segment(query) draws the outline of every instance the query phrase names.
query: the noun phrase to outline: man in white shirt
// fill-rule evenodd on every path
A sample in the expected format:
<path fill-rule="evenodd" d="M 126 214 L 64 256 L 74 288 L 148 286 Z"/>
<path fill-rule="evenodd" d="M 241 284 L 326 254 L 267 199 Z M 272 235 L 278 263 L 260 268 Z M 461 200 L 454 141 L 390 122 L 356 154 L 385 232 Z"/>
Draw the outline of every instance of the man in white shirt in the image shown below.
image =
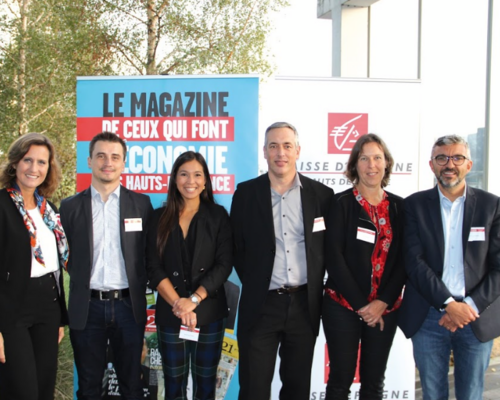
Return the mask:
<path fill-rule="evenodd" d="M 457 400 L 482 400 L 485 372 L 489 362 L 493 339 L 500 334 L 500 300 L 500 199 L 492 194 L 466 185 L 465 176 L 470 172 L 472 165 L 469 147 L 464 139 L 455 135 L 440 137 L 434 144 L 429 164 L 437 179 L 437 187 L 414 194 L 405 200 L 405 234 L 407 282 L 398 322 L 406 336 L 412 338 L 415 362 L 420 373 L 424 400 L 448 399 L 448 371 L 451 350 L 454 356 L 455 391 Z"/>
<path fill-rule="evenodd" d="M 108 339 L 114 355 L 114 363 L 122 399 L 137 400 L 144 398 L 140 376 L 141 357 L 146 319 L 146 305 L 145 294 L 147 279 L 144 262 L 145 256 L 146 225 L 152 209 L 149 197 L 128 190 L 120 185 L 120 177 L 125 167 L 126 146 L 123 140 L 113 133 L 104 132 L 95 136 L 90 143 L 88 164 L 92 171 L 91 187 L 76 195 L 62 201 L 60 210 L 62 223 L 67 235 L 70 251 L 68 270 L 70 277 L 69 305 L 68 309 L 71 340 L 78 374 L 78 399 L 93 400 L 102 399 L 102 381 L 106 364 L 106 349 Z"/>

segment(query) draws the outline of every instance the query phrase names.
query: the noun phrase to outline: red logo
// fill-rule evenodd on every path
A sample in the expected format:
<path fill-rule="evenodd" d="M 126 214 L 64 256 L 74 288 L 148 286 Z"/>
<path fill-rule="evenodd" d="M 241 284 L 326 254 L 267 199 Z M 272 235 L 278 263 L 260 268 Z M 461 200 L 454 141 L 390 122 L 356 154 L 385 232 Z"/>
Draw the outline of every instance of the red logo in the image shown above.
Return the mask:
<path fill-rule="evenodd" d="M 368 114 L 355 113 L 328 113 L 328 154 L 350 154 L 355 143 L 360 136 L 368 133 Z"/>

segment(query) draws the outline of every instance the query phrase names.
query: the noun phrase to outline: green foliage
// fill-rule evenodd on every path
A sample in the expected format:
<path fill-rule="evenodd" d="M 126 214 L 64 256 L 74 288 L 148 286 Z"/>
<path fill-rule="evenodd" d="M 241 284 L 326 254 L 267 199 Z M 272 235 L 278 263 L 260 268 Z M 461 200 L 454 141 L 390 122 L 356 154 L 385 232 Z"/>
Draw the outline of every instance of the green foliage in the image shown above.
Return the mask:
<path fill-rule="evenodd" d="M 47 0 L 31 2 L 25 13 L 27 22 L 25 29 L 21 23 L 20 10 L 16 1 L 8 1 L 9 9 L 3 8 L 0 20 L 4 23 L 0 28 L 0 37 L 8 39 L 0 47 L 0 152 L 5 153 L 13 140 L 23 132 L 21 126 L 25 120 L 27 127 L 27 131 L 44 133 L 53 140 L 63 172 L 63 180 L 54 198 L 55 202 L 74 193 L 75 189 L 75 143 L 76 121 L 75 117 L 76 101 L 75 87 L 76 77 L 80 75 L 98 75 L 112 73 L 112 53 L 108 51 L 104 35 L 95 16 L 86 12 L 85 1 L 71 0 Z M 26 71 L 24 75 L 26 97 L 23 100 L 21 86 L 23 71 Z M 21 56 L 21 49 L 25 51 L 25 60 Z M 24 104 L 25 112 L 20 108 Z"/>
<path fill-rule="evenodd" d="M 103 5 L 101 17 L 102 24 L 109 35 L 109 45 L 115 53 L 121 71 L 130 74 L 216 74 L 252 73 L 270 74 L 271 68 L 266 50 L 266 37 L 271 28 L 269 15 L 288 4 L 286 0 L 109 0 L 100 1 L 94 1 Z"/>

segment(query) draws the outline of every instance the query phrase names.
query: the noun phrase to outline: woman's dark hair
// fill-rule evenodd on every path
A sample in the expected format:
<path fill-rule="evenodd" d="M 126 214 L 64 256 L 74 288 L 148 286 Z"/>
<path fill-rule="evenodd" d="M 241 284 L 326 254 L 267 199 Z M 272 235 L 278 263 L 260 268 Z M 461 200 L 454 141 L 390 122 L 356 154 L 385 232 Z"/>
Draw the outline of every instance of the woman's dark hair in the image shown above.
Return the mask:
<path fill-rule="evenodd" d="M 202 167 L 206 183 L 205 188 L 200 195 L 200 201 L 204 203 L 215 203 L 213 195 L 213 190 L 208 167 L 204 158 L 199 152 L 188 151 L 181 154 L 175 161 L 173 165 L 169 181 L 167 201 L 165 209 L 161 216 L 158 224 L 157 247 L 161 258 L 170 233 L 172 232 L 178 222 L 179 215 L 184 207 L 184 200 L 176 184 L 176 178 L 180 167 L 186 163 L 194 160 L 198 162 Z"/>
<path fill-rule="evenodd" d="M 345 172 L 346 177 L 355 185 L 359 182 L 359 176 L 356 168 L 359 157 L 364 145 L 368 143 L 376 143 L 381 149 L 383 151 L 386 163 L 385 173 L 381 183 L 382 188 L 386 187 L 389 183 L 392 170 L 394 164 L 394 160 L 388 148 L 383 140 L 375 134 L 371 133 L 361 136 L 356 142 L 352 150 L 347 164 L 347 168 Z"/>
<path fill-rule="evenodd" d="M 39 194 L 45 197 L 50 197 L 56 190 L 62 178 L 62 174 L 55 155 L 55 149 L 49 138 L 42 134 L 38 133 L 29 133 L 19 137 L 13 142 L 9 148 L 6 162 L 2 167 L 0 171 L 0 186 L 6 188 L 13 187 L 16 181 L 16 171 L 15 167 L 29 151 L 32 146 L 45 146 L 49 152 L 49 166 L 46 178 L 43 183 L 37 187 Z"/>

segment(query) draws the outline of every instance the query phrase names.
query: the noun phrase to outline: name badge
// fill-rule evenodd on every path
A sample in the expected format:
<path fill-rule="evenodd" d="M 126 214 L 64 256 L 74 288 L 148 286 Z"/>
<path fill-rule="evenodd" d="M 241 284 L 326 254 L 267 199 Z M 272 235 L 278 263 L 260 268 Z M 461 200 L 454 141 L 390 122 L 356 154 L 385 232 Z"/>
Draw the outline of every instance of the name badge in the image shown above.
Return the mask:
<path fill-rule="evenodd" d="M 370 243 L 375 243 L 376 234 L 375 231 L 359 227 L 357 229 L 357 239 L 360 240 Z"/>
<path fill-rule="evenodd" d="M 485 241 L 485 228 L 483 227 L 471 227 L 471 229 L 468 241 L 470 242 L 473 241 Z"/>
<path fill-rule="evenodd" d="M 314 219 L 313 232 L 317 232 L 322 231 L 326 229 L 323 217 L 319 217 Z"/>
<path fill-rule="evenodd" d="M 142 231 L 142 218 L 127 218 L 124 220 L 125 224 L 125 232 L 133 232 Z"/>
<path fill-rule="evenodd" d="M 199 337 L 200 329 L 201 328 L 196 328 L 195 327 L 193 331 L 190 331 L 188 327 L 184 325 L 181 325 L 179 337 L 181 339 L 183 339 L 197 342 Z"/>

